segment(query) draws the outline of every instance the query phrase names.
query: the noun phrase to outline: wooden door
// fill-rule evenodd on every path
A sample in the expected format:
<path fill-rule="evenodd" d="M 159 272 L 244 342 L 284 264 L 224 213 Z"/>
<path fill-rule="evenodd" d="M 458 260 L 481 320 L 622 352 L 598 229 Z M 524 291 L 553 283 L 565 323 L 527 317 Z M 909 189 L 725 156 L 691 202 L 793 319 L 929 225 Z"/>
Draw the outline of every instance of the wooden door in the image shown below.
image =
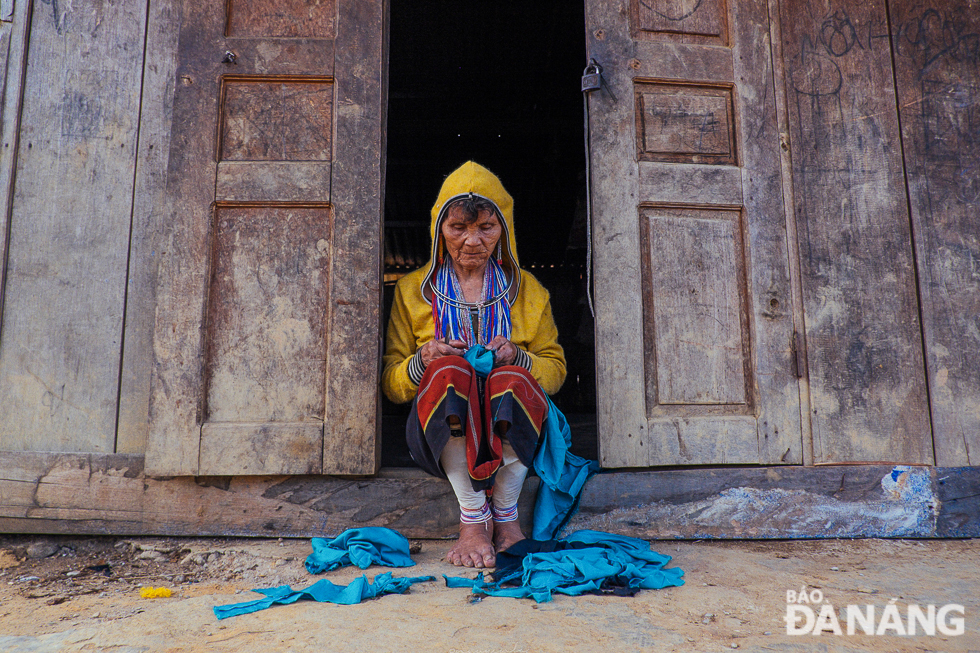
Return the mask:
<path fill-rule="evenodd" d="M 896 89 L 888 6 L 882 3 L 855 3 L 844 0 L 779 0 L 796 219 L 800 235 L 800 252 L 811 401 L 814 462 L 855 462 L 934 463 L 916 277 Z M 932 107 L 907 88 L 903 106 L 918 111 Z"/>
<path fill-rule="evenodd" d="M 591 94 L 590 107 L 600 459 L 605 467 L 693 464 L 803 463 L 799 387 L 794 349 L 793 301 L 770 48 L 768 6 L 762 0 L 587 0 L 588 53 L 604 67 L 602 89 Z"/>
<path fill-rule="evenodd" d="M 168 184 L 173 211 L 168 248 L 161 253 L 154 346 L 155 372 L 147 462 L 150 473 L 209 475 L 334 473 L 361 474 L 376 472 L 379 449 L 377 445 L 381 220 L 385 89 L 386 7 L 385 0 L 188 0 L 183 3 Z"/>

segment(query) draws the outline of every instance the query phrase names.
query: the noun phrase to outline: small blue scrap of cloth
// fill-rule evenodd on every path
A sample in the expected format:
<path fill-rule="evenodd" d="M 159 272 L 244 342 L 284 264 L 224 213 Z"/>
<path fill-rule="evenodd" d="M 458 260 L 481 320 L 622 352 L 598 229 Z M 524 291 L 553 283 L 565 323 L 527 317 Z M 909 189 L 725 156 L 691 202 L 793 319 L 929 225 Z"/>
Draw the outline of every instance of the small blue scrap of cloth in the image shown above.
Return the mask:
<path fill-rule="evenodd" d="M 294 590 L 288 585 L 272 588 L 252 590 L 265 596 L 262 598 L 235 604 L 213 607 L 216 618 L 221 619 L 251 613 L 268 608 L 275 604 L 287 604 L 306 599 L 343 605 L 353 605 L 365 600 L 389 594 L 402 594 L 415 583 L 436 581 L 435 576 L 394 578 L 390 571 L 378 575 L 370 582 L 365 574 L 346 586 L 335 584 L 326 579 L 321 579 L 306 589 Z"/>
<path fill-rule="evenodd" d="M 400 533 L 392 529 L 381 527 L 366 527 L 347 530 L 334 539 L 312 538 L 313 553 L 306 559 L 305 565 L 310 574 L 317 574 L 344 566 L 354 565 L 364 570 L 373 564 L 393 567 L 407 567 L 416 565 L 410 556 L 408 540 Z"/>
<path fill-rule="evenodd" d="M 665 568 L 671 557 L 651 550 L 648 541 L 596 531 L 582 530 L 560 540 L 543 541 L 527 540 L 498 555 L 497 572 L 492 583 L 485 581 L 482 572 L 474 579 L 444 576 L 448 587 L 470 587 L 474 595 L 531 598 L 539 603 L 551 601 L 554 593 L 576 596 L 587 593 L 603 593 L 613 587 L 629 590 L 652 589 L 683 585 L 683 571 L 679 568 Z M 513 566 L 502 568 L 501 564 L 509 553 L 513 559 Z M 525 551 L 536 548 L 541 552 L 519 553 L 522 546 Z"/>
<path fill-rule="evenodd" d="M 305 561 L 306 569 L 313 575 L 345 566 L 355 565 L 364 570 L 372 564 L 394 567 L 407 567 L 416 565 L 410 556 L 408 539 L 393 529 L 381 527 L 367 527 L 355 529 L 348 529 L 334 539 L 312 538 L 313 553 Z M 294 590 L 288 585 L 272 588 L 252 590 L 266 596 L 262 598 L 242 603 L 213 607 L 215 614 L 220 619 L 265 609 L 275 604 L 285 604 L 304 599 L 348 605 L 387 594 L 404 593 L 413 583 L 434 581 L 435 577 L 394 578 L 390 571 L 377 576 L 370 583 L 364 575 L 347 586 L 337 586 L 324 578 L 306 589 Z"/>

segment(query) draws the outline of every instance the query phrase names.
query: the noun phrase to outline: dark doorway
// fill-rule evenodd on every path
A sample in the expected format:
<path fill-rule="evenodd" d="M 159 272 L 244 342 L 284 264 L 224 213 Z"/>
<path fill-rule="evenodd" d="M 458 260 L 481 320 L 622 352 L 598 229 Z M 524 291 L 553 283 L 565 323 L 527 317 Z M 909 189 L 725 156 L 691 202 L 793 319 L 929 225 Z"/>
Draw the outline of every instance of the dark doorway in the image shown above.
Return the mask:
<path fill-rule="evenodd" d="M 551 293 L 552 305 L 568 364 L 568 376 L 560 393 L 553 398 L 572 425 L 574 450 L 582 455 L 596 457 L 595 400 L 595 359 L 593 323 L 585 298 L 585 155 L 580 77 L 585 64 L 584 6 L 564 0 L 482 0 L 466 2 L 435 0 L 423 3 L 391 0 L 385 225 L 385 317 L 389 311 L 395 280 L 428 261 L 430 210 L 444 178 L 464 161 L 475 160 L 496 173 L 515 200 L 515 229 L 521 266 L 536 276 Z M 409 406 L 397 406 L 384 399 L 382 426 L 382 465 L 413 466 L 403 439 Z"/>

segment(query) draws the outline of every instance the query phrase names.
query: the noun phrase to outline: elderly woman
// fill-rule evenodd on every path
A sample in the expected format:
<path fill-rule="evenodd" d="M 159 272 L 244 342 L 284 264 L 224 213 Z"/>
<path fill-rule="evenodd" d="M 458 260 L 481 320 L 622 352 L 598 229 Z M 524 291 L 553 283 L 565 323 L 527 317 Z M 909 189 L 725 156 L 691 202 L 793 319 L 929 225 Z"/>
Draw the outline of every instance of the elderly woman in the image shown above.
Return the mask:
<path fill-rule="evenodd" d="M 563 350 L 559 344 L 547 292 L 531 274 L 519 268 L 513 224 L 513 200 L 494 173 L 470 161 L 448 176 L 431 211 L 432 255 L 428 265 L 398 280 L 388 329 L 382 383 L 385 394 L 396 403 L 414 402 L 406 431 L 412 457 L 428 473 L 450 480 L 460 506 L 460 538 L 447 557 L 455 566 L 494 567 L 496 554 L 524 538 L 518 523 L 517 502 L 528 468 L 532 465 L 548 403 L 543 393 L 555 394 L 562 385 L 566 371 Z M 486 367 L 492 353 L 492 368 L 484 380 L 477 368 Z"/>

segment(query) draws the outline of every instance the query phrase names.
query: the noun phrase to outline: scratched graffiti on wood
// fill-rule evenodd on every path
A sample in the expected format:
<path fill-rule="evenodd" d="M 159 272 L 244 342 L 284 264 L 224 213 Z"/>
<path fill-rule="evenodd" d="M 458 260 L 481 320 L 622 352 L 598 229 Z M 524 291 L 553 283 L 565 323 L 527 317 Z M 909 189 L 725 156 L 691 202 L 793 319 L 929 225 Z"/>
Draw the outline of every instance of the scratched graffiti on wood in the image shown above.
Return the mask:
<path fill-rule="evenodd" d="M 705 163 L 731 165 L 736 163 L 734 116 L 731 88 L 661 84 L 637 84 L 636 89 L 636 101 L 637 131 L 640 160 L 682 163 Z"/>
<path fill-rule="evenodd" d="M 899 0 L 892 3 L 897 88 L 902 121 L 912 217 L 916 233 L 921 296 L 937 465 L 977 465 L 980 448 L 980 14 L 976 3 L 963 0 L 929 1 Z"/>
<path fill-rule="evenodd" d="M 645 33 L 669 37 L 682 37 L 681 40 L 725 43 L 727 28 L 727 13 L 726 0 L 633 0 L 632 5 L 634 32 L 638 35 Z"/>
<path fill-rule="evenodd" d="M 846 461 L 933 462 L 906 193 L 892 71 L 889 31 L 884 6 L 829 0 L 786 0 L 781 3 L 797 226 L 799 231 L 815 460 L 819 462 Z"/>

